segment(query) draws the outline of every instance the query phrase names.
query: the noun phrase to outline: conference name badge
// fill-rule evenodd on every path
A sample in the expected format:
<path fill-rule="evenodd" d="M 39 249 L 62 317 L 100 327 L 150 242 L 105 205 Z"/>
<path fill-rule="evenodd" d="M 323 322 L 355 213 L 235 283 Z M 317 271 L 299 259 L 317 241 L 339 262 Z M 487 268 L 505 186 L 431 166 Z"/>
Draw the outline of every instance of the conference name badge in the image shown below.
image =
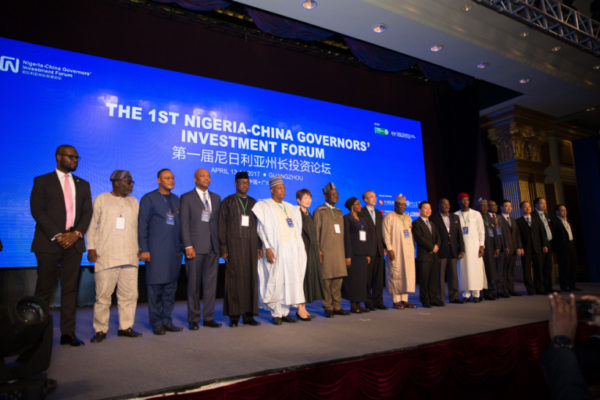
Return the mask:
<path fill-rule="evenodd" d="M 175 225 L 175 216 L 170 210 L 166 215 L 166 224 L 169 225 Z"/>
<path fill-rule="evenodd" d="M 334 230 L 336 234 L 340 234 L 341 232 L 340 225 L 336 223 L 335 225 L 334 223 Z"/>
<path fill-rule="evenodd" d="M 288 227 L 293 228 L 294 226 L 293 221 L 292 219 L 288 217 L 287 219 L 286 217 L 286 219 L 288 226 Z"/>
<path fill-rule="evenodd" d="M 410 234 L 408 229 L 404 229 L 403 231 L 405 239 L 406 238 L 410 238 Z"/>
<path fill-rule="evenodd" d="M 116 218 L 115 230 L 124 230 L 125 228 L 125 218 L 121 216 L 120 216 Z"/>
<path fill-rule="evenodd" d="M 360 230 L 359 233 L 359 240 L 362 242 L 366 242 L 367 238 L 367 232 L 364 230 Z"/>
<path fill-rule="evenodd" d="M 495 237 L 494 236 L 493 230 L 494 229 L 490 228 L 488 230 L 488 236 L 491 238 Z"/>
<path fill-rule="evenodd" d="M 249 221 L 250 223 L 249 216 L 247 215 L 242 215 L 241 218 L 241 226 L 244 227 L 249 227 Z"/>
<path fill-rule="evenodd" d="M 202 211 L 201 221 L 204 222 L 209 222 L 210 220 L 210 212 L 206 210 Z"/>
<path fill-rule="evenodd" d="M 464 235 L 468 235 L 469 231 L 468 226 L 466 226 L 462 228 L 463 233 Z"/>

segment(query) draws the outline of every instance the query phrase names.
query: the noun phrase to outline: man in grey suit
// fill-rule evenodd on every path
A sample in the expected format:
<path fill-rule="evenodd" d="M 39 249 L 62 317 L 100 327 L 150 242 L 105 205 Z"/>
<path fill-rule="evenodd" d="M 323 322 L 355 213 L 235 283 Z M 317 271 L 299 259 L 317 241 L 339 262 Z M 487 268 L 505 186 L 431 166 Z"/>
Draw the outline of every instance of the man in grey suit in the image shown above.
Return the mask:
<path fill-rule="evenodd" d="M 220 249 L 218 231 L 218 222 L 220 206 L 220 196 L 207 190 L 210 183 L 210 172 L 205 169 L 197 169 L 194 179 L 197 187 L 181 196 L 181 235 L 186 257 L 188 320 L 190 330 L 197 330 L 201 312 L 200 299 L 200 286 L 202 285 L 203 302 L 202 317 L 204 326 L 218 328 L 221 324 L 214 321 L 213 314 L 215 302 L 219 254 Z"/>

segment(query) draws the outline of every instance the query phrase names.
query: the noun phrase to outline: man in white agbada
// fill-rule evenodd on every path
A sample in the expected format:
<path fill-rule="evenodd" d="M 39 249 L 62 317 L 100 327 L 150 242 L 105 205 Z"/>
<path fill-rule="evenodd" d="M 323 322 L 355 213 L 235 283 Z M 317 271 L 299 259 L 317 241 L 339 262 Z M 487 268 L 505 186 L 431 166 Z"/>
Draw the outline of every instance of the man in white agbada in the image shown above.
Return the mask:
<path fill-rule="evenodd" d="M 259 288 L 260 302 L 267 306 L 272 315 L 274 324 L 279 326 L 283 322 L 297 322 L 289 314 L 291 305 L 301 304 L 305 302 L 303 284 L 306 265 L 306 254 L 302 234 L 302 220 L 299 207 L 284 201 L 285 193 L 285 188 L 281 175 L 273 178 L 269 181 L 272 198 L 259 201 L 255 205 L 252 210 L 257 219 L 257 230 L 264 247 L 264 256 L 258 262 Z"/>
<path fill-rule="evenodd" d="M 487 288 L 487 282 L 483 258 L 485 247 L 485 229 L 482 217 L 479 212 L 469 208 L 470 202 L 469 196 L 465 193 L 458 194 L 458 200 L 461 210 L 454 213 L 459 216 L 463 234 L 465 249 L 465 257 L 458 261 L 459 281 L 459 287 L 463 294 L 465 301 L 472 297 L 474 302 L 480 302 L 481 298 L 480 291 Z"/>
<path fill-rule="evenodd" d="M 408 302 L 408 294 L 415 292 L 415 251 L 414 242 L 412 234 L 412 221 L 410 217 L 404 213 L 406 206 L 406 198 L 401 195 L 396 197 L 394 205 L 394 211 L 387 214 L 383 220 L 383 234 L 387 249 L 386 267 L 387 289 L 393 297 L 393 304 L 395 309 L 415 308 L 416 306 Z"/>

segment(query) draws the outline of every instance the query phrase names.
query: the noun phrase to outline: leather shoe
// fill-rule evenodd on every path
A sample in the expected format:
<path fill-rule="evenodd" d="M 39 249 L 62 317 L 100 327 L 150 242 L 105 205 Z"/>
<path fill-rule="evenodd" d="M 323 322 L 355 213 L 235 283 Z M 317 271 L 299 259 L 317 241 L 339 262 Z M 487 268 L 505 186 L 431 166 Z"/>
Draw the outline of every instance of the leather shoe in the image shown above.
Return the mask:
<path fill-rule="evenodd" d="M 84 345 L 85 343 L 79 339 L 73 334 L 62 334 L 60 340 L 60 344 L 63 345 L 69 345 L 75 347 Z"/>
<path fill-rule="evenodd" d="M 210 321 L 205 321 L 203 322 L 203 326 L 208 327 L 214 328 L 218 328 L 221 327 L 222 324 L 220 323 L 218 323 L 213 320 L 208 320 Z"/>
<path fill-rule="evenodd" d="M 383 304 L 378 304 L 374 306 L 376 307 L 375 308 L 379 310 L 387 310 L 387 307 Z"/>
<path fill-rule="evenodd" d="M 456 300 L 450 300 L 450 303 L 457 304 L 464 304 L 464 301 L 463 301 L 459 299 L 454 299 Z"/>
<path fill-rule="evenodd" d="M 445 303 L 438 300 L 439 301 L 435 301 L 431 303 L 434 306 L 442 307 L 445 306 Z"/>
<path fill-rule="evenodd" d="M 361 313 L 362 311 L 360 306 L 354 303 L 351 304 L 351 310 L 350 308 L 351 313 Z"/>
<path fill-rule="evenodd" d="M 410 303 L 406 301 L 407 302 L 402 302 L 405 308 L 409 308 L 413 309 L 418 307 L 417 306 Z"/>
<path fill-rule="evenodd" d="M 294 323 L 297 322 L 297 321 L 288 315 L 281 317 L 282 322 L 290 323 Z"/>
<path fill-rule="evenodd" d="M 401 302 L 397 302 L 399 303 L 393 303 L 393 307 L 396 309 L 404 309 L 405 307 L 403 303 Z"/>
<path fill-rule="evenodd" d="M 361 306 L 359 305 L 361 304 L 358 304 L 358 308 L 362 313 L 366 313 L 370 311 L 370 310 Z"/>
<path fill-rule="evenodd" d="M 473 301 L 474 303 L 478 303 L 482 302 L 482 297 L 480 296 L 478 297 L 473 297 Z"/>
<path fill-rule="evenodd" d="M 93 343 L 99 343 L 103 341 L 106 337 L 106 333 L 99 331 L 100 332 L 96 332 L 95 335 L 91 338 L 90 342 Z"/>
<path fill-rule="evenodd" d="M 166 333 L 165 328 L 163 326 L 160 326 L 153 328 L 153 334 L 156 335 L 165 335 Z"/>
<path fill-rule="evenodd" d="M 331 310 L 325 310 L 324 313 L 325 313 L 325 317 L 328 318 L 332 318 L 334 315 L 333 311 Z"/>
<path fill-rule="evenodd" d="M 282 325 L 282 319 L 279 317 L 273 317 L 273 324 L 276 325 Z"/>
<path fill-rule="evenodd" d="M 246 325 L 256 326 L 261 325 L 261 323 L 257 321 L 252 317 L 247 318 L 245 317 L 244 316 L 243 323 Z"/>
<path fill-rule="evenodd" d="M 333 310 L 333 314 L 338 315 L 349 315 L 350 313 L 342 309 L 338 309 L 340 310 Z"/>
<path fill-rule="evenodd" d="M 432 308 L 431 304 L 426 302 L 422 303 L 423 308 Z"/>
<path fill-rule="evenodd" d="M 171 323 L 168 324 L 164 326 L 165 331 L 172 332 L 179 332 L 183 330 L 183 328 L 179 327 L 176 326 Z"/>
<path fill-rule="evenodd" d="M 497 298 L 495 296 L 491 295 L 488 295 L 484 296 L 485 300 L 490 301 L 495 301 Z"/>
<path fill-rule="evenodd" d="M 122 336 L 134 338 L 137 337 L 142 336 L 142 333 L 137 332 L 132 329 L 132 327 L 129 328 L 125 330 L 118 330 L 118 336 Z"/>
<path fill-rule="evenodd" d="M 189 328 L 190 330 L 194 330 L 194 331 L 199 329 L 198 323 L 194 322 L 190 322 L 192 323 L 189 323 Z"/>
<path fill-rule="evenodd" d="M 304 321 L 311 321 L 311 319 L 310 315 L 305 318 L 302 318 L 296 311 L 296 316 L 299 320 Z"/>
<path fill-rule="evenodd" d="M 230 320 L 230 327 L 236 327 L 238 326 L 239 320 Z"/>
<path fill-rule="evenodd" d="M 510 293 L 509 291 L 510 296 L 521 296 L 521 294 L 515 291 L 511 291 Z"/>

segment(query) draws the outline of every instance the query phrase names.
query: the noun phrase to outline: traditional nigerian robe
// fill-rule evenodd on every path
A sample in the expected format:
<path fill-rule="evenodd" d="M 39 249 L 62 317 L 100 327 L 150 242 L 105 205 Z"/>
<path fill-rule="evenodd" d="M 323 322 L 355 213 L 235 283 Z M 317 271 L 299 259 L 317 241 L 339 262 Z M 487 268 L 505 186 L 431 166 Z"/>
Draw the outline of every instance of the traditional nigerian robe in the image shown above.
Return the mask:
<path fill-rule="evenodd" d="M 459 287 L 461 291 L 480 290 L 487 288 L 487 281 L 486 277 L 483 257 L 479 257 L 479 248 L 485 244 L 485 228 L 481 214 L 475 210 L 471 209 L 465 213 L 460 210 L 454 213 L 459 217 L 465 245 L 465 256 L 458 261 Z M 464 234 L 464 227 L 468 227 L 468 234 Z"/>
<path fill-rule="evenodd" d="M 252 210 L 256 216 L 258 225 L 258 234 L 263 244 L 264 256 L 258 262 L 259 290 L 260 301 L 265 304 L 278 303 L 289 305 L 301 304 L 305 302 L 303 286 L 307 258 L 302 236 L 302 221 L 300 208 L 284 201 L 280 204 L 271 199 L 266 199 L 256 203 Z M 271 249 L 275 257 L 274 263 L 268 263 L 266 256 L 266 249 Z M 286 220 L 289 216 L 293 221 L 293 228 L 289 227 Z M 285 213 L 281 208 L 285 207 Z"/>
<path fill-rule="evenodd" d="M 395 257 L 394 261 L 390 260 L 389 253 L 386 259 L 386 267 L 387 289 L 392 294 L 403 294 L 415 291 L 415 283 L 416 279 L 415 266 L 415 252 L 414 241 L 412 233 L 412 220 L 408 215 L 404 214 L 400 215 L 394 211 L 387 214 L 383 220 L 383 235 L 385 244 L 388 251 L 393 250 Z M 408 237 L 405 237 L 404 230 L 408 230 Z"/>
<path fill-rule="evenodd" d="M 336 207 L 332 208 L 326 204 L 323 204 L 316 209 L 314 213 L 314 219 L 320 251 L 323 253 L 323 258 L 321 274 L 322 279 L 330 279 L 339 278 L 347 276 L 347 269 L 345 259 L 344 236 L 344 221 L 342 211 Z M 335 224 L 339 224 L 339 234 L 335 230 Z"/>

